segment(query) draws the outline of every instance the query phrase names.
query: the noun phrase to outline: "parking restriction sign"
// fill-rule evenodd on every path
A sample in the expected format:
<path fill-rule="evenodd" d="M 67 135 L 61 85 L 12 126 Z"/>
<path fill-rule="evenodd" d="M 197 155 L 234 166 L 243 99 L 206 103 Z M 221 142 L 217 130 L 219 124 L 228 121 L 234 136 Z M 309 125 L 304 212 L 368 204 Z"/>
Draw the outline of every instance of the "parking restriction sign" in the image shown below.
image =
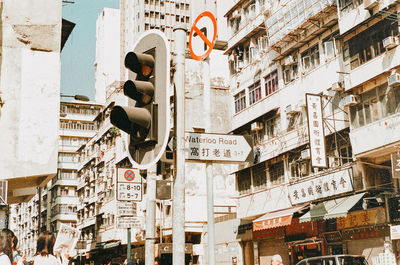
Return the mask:
<path fill-rule="evenodd" d="M 142 180 L 138 169 L 125 169 L 119 168 L 117 174 L 117 200 L 122 201 L 142 201 Z"/>

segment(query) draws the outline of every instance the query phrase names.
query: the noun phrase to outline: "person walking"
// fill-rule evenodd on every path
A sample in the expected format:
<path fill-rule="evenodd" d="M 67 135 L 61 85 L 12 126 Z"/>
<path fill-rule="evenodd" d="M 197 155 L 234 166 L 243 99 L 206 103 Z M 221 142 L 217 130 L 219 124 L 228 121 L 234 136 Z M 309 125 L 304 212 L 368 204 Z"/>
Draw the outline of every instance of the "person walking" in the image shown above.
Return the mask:
<path fill-rule="evenodd" d="M 11 243 L 11 239 L 9 237 L 7 232 L 3 230 L 1 230 L 0 233 L 0 264 L 3 265 L 11 265 L 12 255 Z"/>
<path fill-rule="evenodd" d="M 67 265 L 68 263 L 68 259 L 62 256 L 58 258 L 54 255 L 54 249 L 55 238 L 54 234 L 48 231 L 44 231 L 39 234 L 39 236 L 37 240 L 37 252 L 33 260 L 33 265 Z"/>
<path fill-rule="evenodd" d="M 276 254 L 272 257 L 271 264 L 272 265 L 283 265 L 282 257 L 278 254 Z"/>
<path fill-rule="evenodd" d="M 28 262 L 26 261 L 26 257 L 21 256 L 18 250 L 17 251 L 18 242 L 18 238 L 14 235 L 12 239 L 11 244 L 13 256 L 13 265 L 28 265 Z"/>

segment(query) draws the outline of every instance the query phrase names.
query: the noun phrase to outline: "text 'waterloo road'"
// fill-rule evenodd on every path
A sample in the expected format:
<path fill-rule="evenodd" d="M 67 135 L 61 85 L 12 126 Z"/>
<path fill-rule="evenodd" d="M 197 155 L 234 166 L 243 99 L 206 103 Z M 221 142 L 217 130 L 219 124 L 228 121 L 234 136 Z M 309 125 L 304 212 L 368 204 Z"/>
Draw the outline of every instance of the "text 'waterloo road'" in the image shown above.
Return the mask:
<path fill-rule="evenodd" d="M 252 145 L 253 147 L 253 141 L 251 136 L 232 135 L 197 133 L 185 133 L 185 158 L 188 160 L 195 160 L 231 162 L 242 162 L 251 161 L 253 158 Z"/>

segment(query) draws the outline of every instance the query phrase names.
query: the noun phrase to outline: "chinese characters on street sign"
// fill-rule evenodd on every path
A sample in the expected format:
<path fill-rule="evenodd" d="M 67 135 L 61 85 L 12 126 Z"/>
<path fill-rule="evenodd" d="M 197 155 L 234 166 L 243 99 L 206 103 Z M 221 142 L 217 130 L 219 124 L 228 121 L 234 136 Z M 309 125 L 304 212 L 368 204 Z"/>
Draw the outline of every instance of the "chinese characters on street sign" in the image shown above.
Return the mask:
<path fill-rule="evenodd" d="M 142 201 L 142 182 L 141 177 L 138 170 L 128 169 L 123 169 L 119 168 L 117 174 L 117 200 L 122 201 Z"/>
<path fill-rule="evenodd" d="M 185 133 L 185 158 L 189 160 L 220 161 L 218 162 L 241 162 L 252 161 L 253 157 L 253 153 L 252 148 L 253 144 L 251 136 L 231 135 L 216 134 L 196 133 Z"/>
<path fill-rule="evenodd" d="M 398 154 L 392 154 L 391 156 L 392 170 L 392 174 L 393 178 L 400 178 L 400 155 Z"/>
<path fill-rule="evenodd" d="M 117 228 L 120 229 L 134 228 L 141 229 L 143 228 L 143 219 L 142 217 L 134 216 L 118 216 L 117 219 Z"/>
<path fill-rule="evenodd" d="M 311 159 L 311 163 L 313 167 L 327 167 L 326 156 L 325 140 L 323 120 L 322 105 L 322 100 L 320 95 L 306 94 L 307 113 L 308 121 L 308 126 L 309 140 Z"/>
<path fill-rule="evenodd" d="M 314 179 L 309 180 L 292 185 L 288 185 L 289 194 L 292 204 L 295 204 L 307 202 L 340 194 L 348 192 L 353 191 L 352 178 L 352 169 L 348 168 L 340 171 L 334 172 L 330 174 L 324 175 Z"/>

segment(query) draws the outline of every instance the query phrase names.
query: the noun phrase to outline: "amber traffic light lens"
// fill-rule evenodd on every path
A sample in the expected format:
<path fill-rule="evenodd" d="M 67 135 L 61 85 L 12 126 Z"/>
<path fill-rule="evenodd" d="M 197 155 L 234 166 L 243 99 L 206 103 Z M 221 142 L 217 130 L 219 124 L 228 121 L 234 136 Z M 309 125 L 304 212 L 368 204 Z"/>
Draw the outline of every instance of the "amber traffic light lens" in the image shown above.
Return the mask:
<path fill-rule="evenodd" d="M 146 65 L 142 65 L 142 69 L 141 70 L 142 74 L 144 77 L 148 77 L 150 76 L 152 72 L 152 68 Z"/>

